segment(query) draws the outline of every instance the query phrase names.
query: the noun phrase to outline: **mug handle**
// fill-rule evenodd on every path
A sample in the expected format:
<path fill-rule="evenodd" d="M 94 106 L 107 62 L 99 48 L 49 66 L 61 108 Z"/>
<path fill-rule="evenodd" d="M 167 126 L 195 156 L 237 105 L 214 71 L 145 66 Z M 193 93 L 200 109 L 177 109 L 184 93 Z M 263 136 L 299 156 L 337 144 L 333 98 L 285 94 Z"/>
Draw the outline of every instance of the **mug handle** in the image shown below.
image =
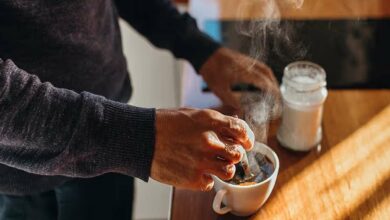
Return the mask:
<path fill-rule="evenodd" d="M 227 207 L 228 206 L 221 208 L 221 206 L 223 198 L 227 192 L 227 190 L 223 189 L 222 189 L 218 191 L 214 199 L 213 204 L 213 210 L 218 214 L 222 215 L 227 213 L 231 211 L 231 208 Z"/>

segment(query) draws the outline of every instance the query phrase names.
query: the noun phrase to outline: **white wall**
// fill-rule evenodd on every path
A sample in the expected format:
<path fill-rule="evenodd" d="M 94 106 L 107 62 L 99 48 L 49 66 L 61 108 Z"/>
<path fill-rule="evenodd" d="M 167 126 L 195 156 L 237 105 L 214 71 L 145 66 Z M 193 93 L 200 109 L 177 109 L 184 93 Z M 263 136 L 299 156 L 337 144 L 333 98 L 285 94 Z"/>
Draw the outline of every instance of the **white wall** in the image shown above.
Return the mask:
<path fill-rule="evenodd" d="M 161 108 L 166 107 L 174 107 L 178 106 L 178 74 L 176 69 L 177 63 L 169 51 L 156 48 L 146 40 L 143 36 L 139 35 L 136 31 L 125 22 L 121 21 L 120 24 L 125 55 L 127 59 L 129 71 L 133 82 L 134 92 L 130 103 L 138 106 L 149 107 L 157 107 Z"/>
<path fill-rule="evenodd" d="M 124 52 L 127 59 L 129 69 L 133 84 L 134 92 L 130 104 L 143 107 L 155 107 L 160 108 L 177 107 L 179 102 L 179 80 L 177 68 L 177 62 L 169 52 L 162 50 L 156 49 L 133 29 L 121 20 L 120 25 L 122 33 L 122 38 L 124 46 Z M 170 201 L 170 192 L 171 188 L 165 185 L 152 181 L 148 184 L 138 180 L 136 182 L 136 191 L 134 219 L 168 219 Z"/>

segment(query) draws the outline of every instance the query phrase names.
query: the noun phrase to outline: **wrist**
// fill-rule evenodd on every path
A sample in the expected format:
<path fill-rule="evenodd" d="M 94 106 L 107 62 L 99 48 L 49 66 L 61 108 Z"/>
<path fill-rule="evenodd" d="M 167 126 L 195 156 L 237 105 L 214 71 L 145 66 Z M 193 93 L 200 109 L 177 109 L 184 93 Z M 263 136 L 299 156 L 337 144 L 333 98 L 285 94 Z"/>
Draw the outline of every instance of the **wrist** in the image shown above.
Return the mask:
<path fill-rule="evenodd" d="M 104 107 L 104 116 L 101 137 L 103 141 L 101 152 L 98 156 L 107 163 L 106 165 L 111 167 L 116 172 L 136 177 L 141 179 L 147 181 L 150 175 L 150 170 L 152 157 L 153 157 L 155 141 L 155 109 L 140 108 L 117 102 L 106 100 L 103 105 Z"/>
<path fill-rule="evenodd" d="M 221 48 L 221 45 L 206 34 L 198 30 L 189 35 L 185 38 L 185 42 L 183 42 L 182 46 L 185 51 L 183 58 L 189 61 L 198 73 L 203 65 L 217 50 Z"/>

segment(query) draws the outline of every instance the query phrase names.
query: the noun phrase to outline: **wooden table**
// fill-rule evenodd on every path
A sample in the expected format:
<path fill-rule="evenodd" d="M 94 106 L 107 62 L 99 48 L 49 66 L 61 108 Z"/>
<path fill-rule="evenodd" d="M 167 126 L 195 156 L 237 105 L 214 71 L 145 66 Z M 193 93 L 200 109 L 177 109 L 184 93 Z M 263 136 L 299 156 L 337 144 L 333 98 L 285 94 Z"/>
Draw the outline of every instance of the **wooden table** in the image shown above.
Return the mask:
<path fill-rule="evenodd" d="M 322 149 L 318 151 L 314 150 L 307 153 L 298 153 L 287 150 L 281 147 L 276 140 L 275 134 L 278 123 L 272 123 L 270 131 L 269 144 L 278 154 L 280 161 L 280 170 L 275 188 L 266 204 L 257 213 L 248 219 L 343 219 L 347 218 L 356 219 L 366 218 L 375 219 L 390 219 L 390 90 L 339 90 L 330 92 L 324 108 Z M 175 220 L 206 219 L 241 219 L 230 214 L 219 216 L 213 212 L 211 206 L 214 192 L 197 192 L 179 189 L 174 189 L 171 214 L 171 219 Z"/>
<path fill-rule="evenodd" d="M 307 153 L 297 153 L 282 148 L 278 143 L 275 136 L 279 122 L 271 123 L 268 145 L 275 150 L 279 157 L 281 165 L 276 185 L 269 199 L 259 212 L 248 219 L 359 219 L 363 218 L 378 219 L 390 219 L 390 90 L 334 90 L 329 93 L 324 109 L 322 146 L 320 151 L 314 150 Z M 300 9 L 290 10 L 288 3 L 300 2 L 300 0 L 276 0 L 279 7 L 276 13 L 282 18 L 297 19 L 376 18 L 390 17 L 390 0 L 306 0 Z M 264 9 L 264 0 L 193 0 L 190 5 L 190 11 L 200 22 L 209 19 L 229 20 L 236 19 L 250 19 L 265 18 Z M 214 192 L 197 192 L 180 189 L 174 189 L 172 198 L 171 219 L 175 220 L 208 219 L 240 219 L 230 214 L 219 216 L 211 209 Z M 191 68 L 184 68 L 186 72 L 191 72 Z"/>
<path fill-rule="evenodd" d="M 190 12 L 197 18 L 202 18 L 206 17 L 211 18 L 216 18 L 224 20 L 237 19 L 277 18 L 288 19 L 323 19 L 354 18 L 358 19 L 363 18 L 379 18 L 390 17 L 390 1 L 386 0 L 306 0 L 192 0 L 190 6 Z M 217 8 L 215 10 L 207 10 L 211 7 Z M 218 13 L 210 13 L 210 11 L 216 12 Z"/>

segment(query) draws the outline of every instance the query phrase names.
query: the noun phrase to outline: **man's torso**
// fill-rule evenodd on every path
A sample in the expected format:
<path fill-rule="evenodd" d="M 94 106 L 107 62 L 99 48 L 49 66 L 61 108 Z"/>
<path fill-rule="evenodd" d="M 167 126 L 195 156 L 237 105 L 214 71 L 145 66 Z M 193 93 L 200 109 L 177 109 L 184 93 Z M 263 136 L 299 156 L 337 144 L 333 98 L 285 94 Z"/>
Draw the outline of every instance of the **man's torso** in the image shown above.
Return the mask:
<path fill-rule="evenodd" d="M 68 0 L 64 1 L 52 0 L 2 0 L 0 4 L 0 58 L 5 59 L 12 59 L 20 68 L 38 76 L 44 82 L 51 82 L 55 87 L 70 89 L 77 92 L 86 91 L 101 95 L 107 98 L 119 101 L 127 101 L 131 94 L 131 88 L 125 60 L 123 53 L 118 22 L 118 18 L 114 4 L 111 0 Z M 24 194 L 47 190 L 69 179 L 64 177 L 50 177 L 34 175 L 5 166 L 0 163 L 0 192 L 11 194 Z"/>

